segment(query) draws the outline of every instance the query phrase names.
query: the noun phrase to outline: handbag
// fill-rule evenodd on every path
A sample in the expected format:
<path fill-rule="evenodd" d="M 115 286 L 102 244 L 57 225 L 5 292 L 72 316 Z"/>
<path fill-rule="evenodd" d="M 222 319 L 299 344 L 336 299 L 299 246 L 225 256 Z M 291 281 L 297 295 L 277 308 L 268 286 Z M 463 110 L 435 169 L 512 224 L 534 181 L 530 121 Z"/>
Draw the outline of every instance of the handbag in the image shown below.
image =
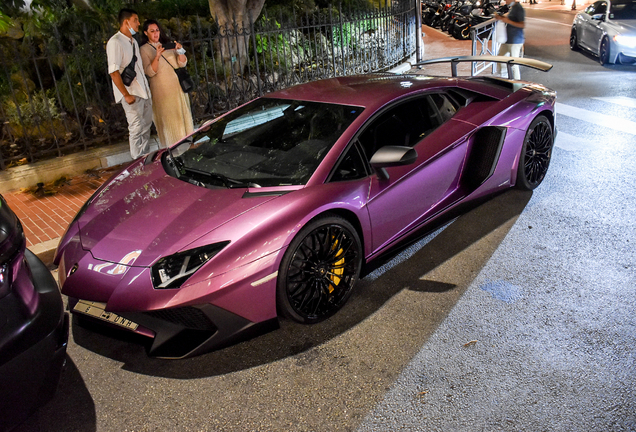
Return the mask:
<path fill-rule="evenodd" d="M 189 73 L 185 67 L 177 68 L 173 68 L 178 78 L 181 87 L 184 93 L 188 93 L 194 90 L 194 82 L 191 77 Z"/>
<path fill-rule="evenodd" d="M 507 24 L 502 21 L 497 21 L 495 25 L 496 42 L 500 44 L 503 44 L 507 42 L 507 32 L 506 25 Z"/>
<path fill-rule="evenodd" d="M 130 86 L 135 78 L 136 76 L 135 66 L 137 59 L 134 44 L 133 45 L 133 56 L 131 61 L 124 69 L 121 73 L 122 82 L 126 86 Z"/>

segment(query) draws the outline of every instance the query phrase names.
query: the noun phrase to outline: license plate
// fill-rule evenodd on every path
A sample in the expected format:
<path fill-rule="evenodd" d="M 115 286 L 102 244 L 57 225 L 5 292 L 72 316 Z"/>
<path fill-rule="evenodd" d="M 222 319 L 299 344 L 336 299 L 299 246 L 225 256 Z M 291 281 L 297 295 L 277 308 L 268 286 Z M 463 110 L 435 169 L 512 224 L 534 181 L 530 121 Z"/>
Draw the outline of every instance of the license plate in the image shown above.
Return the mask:
<path fill-rule="evenodd" d="M 139 325 L 129 320 L 114 313 L 105 311 L 106 303 L 93 302 L 80 299 L 73 309 L 74 312 L 78 312 L 116 325 L 133 331 L 137 329 Z"/>

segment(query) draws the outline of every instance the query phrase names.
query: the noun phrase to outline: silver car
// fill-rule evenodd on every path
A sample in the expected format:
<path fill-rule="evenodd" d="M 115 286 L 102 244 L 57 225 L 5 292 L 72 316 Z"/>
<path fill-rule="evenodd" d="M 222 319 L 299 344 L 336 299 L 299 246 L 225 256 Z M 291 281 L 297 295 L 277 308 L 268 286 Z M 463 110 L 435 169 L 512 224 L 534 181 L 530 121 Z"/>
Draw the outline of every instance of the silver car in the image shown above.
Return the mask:
<path fill-rule="evenodd" d="M 636 0 L 599 0 L 587 7 L 584 11 L 577 14 L 573 22 L 570 39 L 570 49 L 575 50 L 582 48 L 588 50 L 598 57 L 601 64 L 628 63 L 636 63 Z"/>

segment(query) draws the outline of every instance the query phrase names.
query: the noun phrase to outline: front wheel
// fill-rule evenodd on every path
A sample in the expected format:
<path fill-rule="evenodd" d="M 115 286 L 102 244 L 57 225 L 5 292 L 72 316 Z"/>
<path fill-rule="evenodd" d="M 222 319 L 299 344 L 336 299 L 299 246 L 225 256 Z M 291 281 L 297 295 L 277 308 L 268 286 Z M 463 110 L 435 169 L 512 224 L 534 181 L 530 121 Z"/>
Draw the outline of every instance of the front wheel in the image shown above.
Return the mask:
<path fill-rule="evenodd" d="M 578 43 L 578 39 L 576 31 L 574 28 L 572 28 L 570 38 L 570 42 L 569 42 L 571 51 L 572 50 L 575 51 L 579 49 Z"/>
<path fill-rule="evenodd" d="M 346 303 L 359 276 L 362 263 L 362 246 L 358 233 L 348 221 L 340 217 L 334 215 L 321 217 L 308 223 L 291 242 L 283 258 L 278 276 L 277 291 L 277 302 L 279 310 L 286 316 L 298 322 L 309 324 L 320 322 L 334 314 Z"/>
<path fill-rule="evenodd" d="M 607 64 L 609 62 L 610 50 L 610 46 L 609 41 L 606 36 L 602 41 L 601 44 L 599 51 L 599 62 L 602 66 L 603 65 Z"/>
<path fill-rule="evenodd" d="M 552 126 L 548 119 L 543 115 L 539 115 L 533 121 L 527 131 L 520 157 L 517 173 L 517 187 L 524 190 L 534 190 L 544 179 L 548 169 L 551 157 L 554 139 Z"/>

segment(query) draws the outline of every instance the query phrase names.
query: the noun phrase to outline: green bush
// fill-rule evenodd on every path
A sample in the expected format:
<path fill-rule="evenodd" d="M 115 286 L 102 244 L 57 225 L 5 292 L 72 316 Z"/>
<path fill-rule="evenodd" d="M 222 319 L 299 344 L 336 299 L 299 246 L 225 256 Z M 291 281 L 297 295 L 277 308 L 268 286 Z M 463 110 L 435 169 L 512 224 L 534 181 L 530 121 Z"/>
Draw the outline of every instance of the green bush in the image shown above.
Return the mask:
<path fill-rule="evenodd" d="M 51 97 L 44 91 L 40 90 L 36 91 L 29 96 L 27 93 L 21 90 L 15 92 L 17 102 L 11 98 L 5 97 L 3 101 L 3 106 L 7 119 L 11 123 L 19 124 L 21 123 L 27 126 L 33 126 L 41 122 L 50 118 L 59 118 L 59 112 L 55 103 L 55 99 Z"/>

